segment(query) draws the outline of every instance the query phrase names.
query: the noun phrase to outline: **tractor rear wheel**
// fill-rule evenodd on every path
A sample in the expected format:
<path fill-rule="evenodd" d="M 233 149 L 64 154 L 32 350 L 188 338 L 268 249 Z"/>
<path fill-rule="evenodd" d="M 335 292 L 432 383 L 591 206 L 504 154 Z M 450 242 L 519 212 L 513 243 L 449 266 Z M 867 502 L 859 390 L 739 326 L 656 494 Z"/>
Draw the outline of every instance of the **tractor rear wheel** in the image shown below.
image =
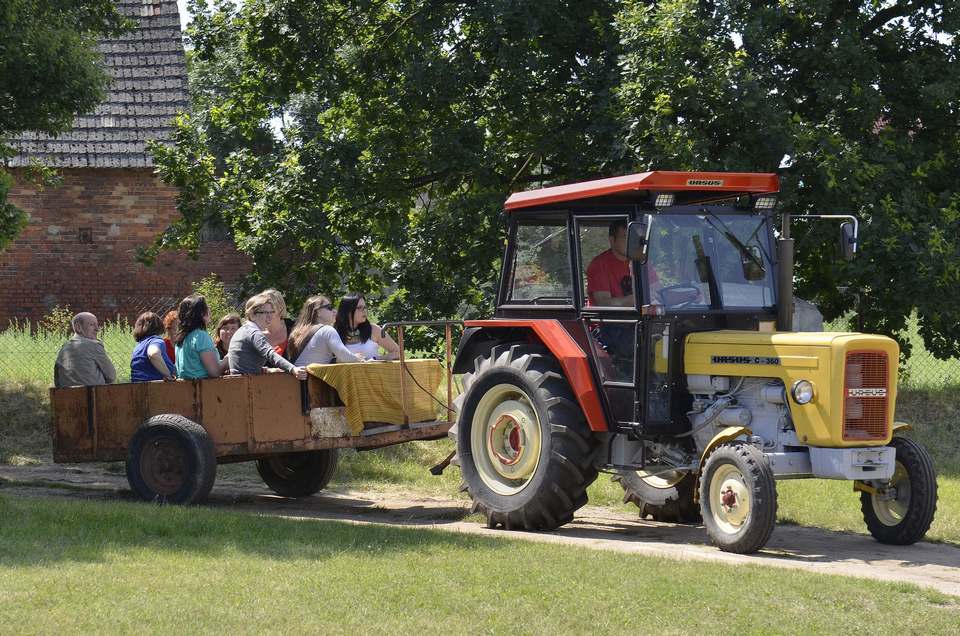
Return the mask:
<path fill-rule="evenodd" d="M 876 493 L 861 492 L 861 510 L 869 532 L 880 542 L 895 545 L 909 545 L 921 539 L 930 527 L 936 511 L 937 495 L 936 477 L 931 457 L 924 447 L 907 438 L 897 437 L 892 440 L 890 445 L 896 449 L 896 465 L 894 475 L 888 483 L 873 482 L 875 486 L 886 486 Z"/>
<path fill-rule="evenodd" d="M 702 520 L 699 507 L 694 501 L 694 489 L 697 479 L 692 473 L 674 471 L 652 474 L 645 471 L 620 470 L 613 478 L 624 490 L 623 503 L 635 503 L 639 509 L 640 518 L 661 522 L 682 523 L 698 523 Z"/>
<path fill-rule="evenodd" d="M 523 344 L 494 346 L 488 357 L 477 357 L 474 373 L 465 380 L 466 389 L 456 429 L 457 452 L 466 490 L 474 501 L 474 511 L 484 514 L 490 528 L 501 526 L 507 529 L 551 530 L 571 521 L 575 511 L 587 502 L 586 489 L 597 477 L 593 464 L 594 445 L 589 427 L 556 361 L 540 347 Z"/>
<path fill-rule="evenodd" d="M 322 450 L 270 455 L 256 460 L 256 468 L 266 485 L 278 495 L 294 498 L 311 496 L 325 487 L 331 479 L 337 466 L 339 452 L 336 448 Z"/>
<path fill-rule="evenodd" d="M 777 495 L 773 472 L 762 452 L 753 446 L 742 442 L 733 442 L 720 446 L 709 455 L 702 472 L 700 491 L 701 510 L 705 527 L 712 542 L 724 551 L 738 553 L 749 553 L 757 551 L 766 544 L 775 526 L 777 505 Z"/>

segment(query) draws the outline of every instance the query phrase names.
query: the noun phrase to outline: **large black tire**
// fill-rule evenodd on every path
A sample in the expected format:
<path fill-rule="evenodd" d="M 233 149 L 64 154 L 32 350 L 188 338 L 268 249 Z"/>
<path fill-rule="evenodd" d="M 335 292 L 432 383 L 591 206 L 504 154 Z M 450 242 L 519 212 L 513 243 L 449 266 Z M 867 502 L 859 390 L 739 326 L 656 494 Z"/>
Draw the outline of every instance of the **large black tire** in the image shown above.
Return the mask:
<path fill-rule="evenodd" d="M 896 470 L 888 485 L 896 490 L 892 499 L 885 494 L 861 492 L 861 508 L 868 530 L 879 542 L 896 545 L 909 545 L 923 538 L 932 523 L 936 511 L 937 499 L 937 481 L 932 459 L 923 446 L 907 438 L 894 437 L 890 445 L 896 449 Z M 874 486 L 887 485 L 879 482 L 872 482 Z"/>
<path fill-rule="evenodd" d="M 587 502 L 586 489 L 596 478 L 597 472 L 593 465 L 594 443 L 584 417 L 556 361 L 541 347 L 523 344 L 494 346 L 489 356 L 477 358 L 474 372 L 468 380 L 456 430 L 457 452 L 466 490 L 474 502 L 473 511 L 483 513 L 490 528 L 502 526 L 507 529 L 552 530 L 572 520 L 575 511 Z"/>
<path fill-rule="evenodd" d="M 742 442 L 731 442 L 720 446 L 709 455 L 701 476 L 700 497 L 701 511 L 705 527 L 713 543 L 723 551 L 738 553 L 752 553 L 763 547 L 769 539 L 776 523 L 777 495 L 773 472 L 762 452 L 753 446 Z"/>
<path fill-rule="evenodd" d="M 624 491 L 623 502 L 637 505 L 641 519 L 650 519 L 654 521 L 676 523 L 698 523 L 702 520 L 699 507 L 694 500 L 696 477 L 691 472 L 680 475 L 658 476 L 648 476 L 641 471 L 620 470 L 612 481 L 619 482 Z"/>
<path fill-rule="evenodd" d="M 267 486 L 276 493 L 282 496 L 295 498 L 311 496 L 325 487 L 333 477 L 338 461 L 339 451 L 335 449 L 321 450 L 272 455 L 261 458 L 256 461 L 257 470 Z"/>
<path fill-rule="evenodd" d="M 213 442 L 202 426 L 182 416 L 173 414 L 163 414 L 152 417 L 137 429 L 129 445 L 126 463 L 126 473 L 131 488 L 142 500 L 185 505 L 204 501 L 212 488 L 216 475 L 216 457 Z"/>

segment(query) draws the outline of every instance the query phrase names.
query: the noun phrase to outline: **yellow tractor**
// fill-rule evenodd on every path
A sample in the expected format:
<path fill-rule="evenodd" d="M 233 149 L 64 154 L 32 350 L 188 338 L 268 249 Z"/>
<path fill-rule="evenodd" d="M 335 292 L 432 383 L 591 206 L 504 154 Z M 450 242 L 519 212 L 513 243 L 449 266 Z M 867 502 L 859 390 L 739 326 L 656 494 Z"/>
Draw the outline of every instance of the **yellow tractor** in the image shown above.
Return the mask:
<path fill-rule="evenodd" d="M 567 523 L 587 500 L 586 490 L 600 472 L 613 472 L 643 517 L 666 521 L 703 522 L 712 541 L 722 550 L 747 554 L 764 546 L 776 524 L 776 480 L 804 478 L 848 479 L 860 494 L 867 529 L 881 542 L 907 545 L 924 537 L 936 510 L 937 488 L 932 459 L 921 445 L 897 434 L 902 427 L 894 422 L 898 361 L 897 342 L 880 335 L 823 332 L 815 319 L 794 313 L 792 221 L 813 219 L 782 214 L 780 233 L 773 231 L 779 183 L 775 174 L 650 172 L 513 194 L 506 202 L 509 232 L 494 318 L 466 322 L 453 371 L 464 374 L 464 391 L 458 401 L 458 421 L 451 431 L 465 488 L 492 528 L 549 530 Z M 841 219 L 841 247 L 848 259 L 856 251 L 857 219 L 827 215 L 818 218 Z"/>

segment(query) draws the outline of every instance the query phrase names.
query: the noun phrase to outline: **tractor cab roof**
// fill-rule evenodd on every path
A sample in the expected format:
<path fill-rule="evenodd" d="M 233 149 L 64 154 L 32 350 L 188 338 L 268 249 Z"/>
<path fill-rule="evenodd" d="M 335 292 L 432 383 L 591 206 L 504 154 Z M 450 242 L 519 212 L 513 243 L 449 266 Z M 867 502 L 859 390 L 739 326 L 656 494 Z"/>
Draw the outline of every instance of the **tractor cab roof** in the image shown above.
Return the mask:
<path fill-rule="evenodd" d="M 650 202 L 657 194 L 673 193 L 678 204 L 697 204 L 720 200 L 729 200 L 739 196 L 775 193 L 780 189 L 777 174 L 769 173 L 698 172 L 652 171 L 648 172 L 526 191 L 512 194 L 505 203 L 505 210 L 512 211 L 535 207 L 541 208 L 560 207 L 571 202 L 607 204 L 612 203 L 631 203 L 636 204 Z"/>

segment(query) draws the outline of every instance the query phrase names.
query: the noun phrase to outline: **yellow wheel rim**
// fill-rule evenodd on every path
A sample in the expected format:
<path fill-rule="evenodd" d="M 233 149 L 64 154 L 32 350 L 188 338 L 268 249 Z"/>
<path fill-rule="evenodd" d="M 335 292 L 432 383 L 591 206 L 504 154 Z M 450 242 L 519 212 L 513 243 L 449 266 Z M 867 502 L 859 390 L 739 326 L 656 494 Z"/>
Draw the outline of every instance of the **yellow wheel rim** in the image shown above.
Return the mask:
<path fill-rule="evenodd" d="M 724 464 L 717 469 L 710 484 L 709 497 L 711 514 L 717 526 L 725 533 L 734 534 L 741 530 L 749 518 L 752 506 L 750 490 L 743 475 L 736 466 L 729 464 Z"/>
<path fill-rule="evenodd" d="M 894 474 L 890 481 L 890 487 L 896 491 L 893 497 L 885 497 L 878 495 L 871 495 L 872 505 L 878 519 L 887 526 L 895 526 L 902 522 L 906 515 L 909 508 L 911 494 L 910 481 L 906 469 L 901 462 L 897 461 Z"/>
<path fill-rule="evenodd" d="M 538 467 L 542 442 L 540 424 L 529 396 L 513 384 L 499 384 L 487 391 L 480 400 L 474 413 L 471 429 L 471 449 L 479 475 L 484 483 L 496 493 L 502 495 L 512 495 L 524 490 Z"/>

